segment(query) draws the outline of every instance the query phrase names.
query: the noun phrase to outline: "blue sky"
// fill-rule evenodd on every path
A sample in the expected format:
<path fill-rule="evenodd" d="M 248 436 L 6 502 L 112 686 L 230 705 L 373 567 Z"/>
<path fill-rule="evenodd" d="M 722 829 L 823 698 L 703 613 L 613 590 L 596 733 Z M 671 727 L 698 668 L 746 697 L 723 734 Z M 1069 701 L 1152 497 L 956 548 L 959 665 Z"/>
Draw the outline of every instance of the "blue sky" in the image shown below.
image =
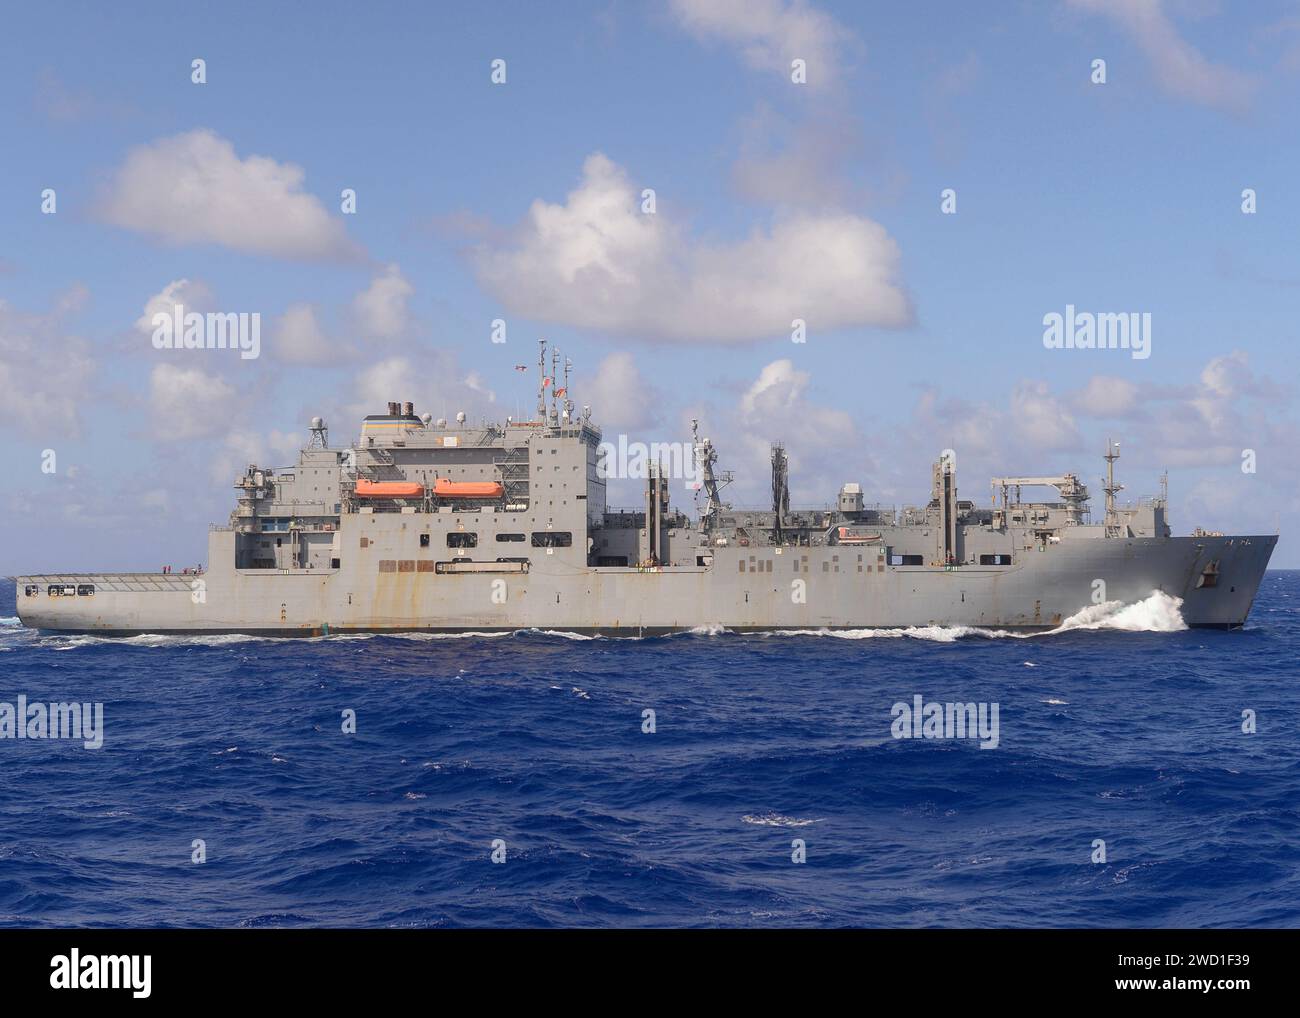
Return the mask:
<path fill-rule="evenodd" d="M 646 3 L 418 5 L 7 5 L 0 28 L 0 437 L 0 499 L 9 521 L 0 570 L 154 568 L 204 559 L 207 522 L 223 522 L 233 502 L 229 482 L 249 462 L 287 466 L 312 414 L 326 416 L 336 443 L 355 435 L 360 414 L 401 398 L 435 414 L 501 417 L 530 409 L 536 338 L 546 336 L 576 362 L 574 395 L 613 436 L 680 441 L 696 415 L 740 478 L 734 500 L 762 503 L 770 440 L 790 448 L 795 501 L 825 504 L 844 480 L 862 481 L 872 500 L 903 503 L 927 497 L 929 464 L 942 448 L 956 448 L 962 496 L 986 501 L 990 474 L 1077 472 L 1096 489 L 1105 437 L 1120 439 L 1126 495 L 1153 494 L 1168 467 L 1174 528 L 1283 533 L 1273 564 L 1297 567 L 1296 398 L 1297 203 L 1293 196 L 1300 80 L 1300 9 L 1291 3 L 1220 6 L 1205 0 L 1075 0 L 1038 4 L 866 4 L 670 0 Z M 145 311 L 180 300 L 195 310 L 262 314 L 262 356 L 153 349 Z M 1085 312 L 1152 314 L 1152 352 L 1045 349 L 1042 317 L 1070 304 Z M 507 343 L 490 343 L 491 321 L 507 321 Z M 793 318 L 807 321 L 807 343 L 790 341 Z M 341 213 L 342 189 L 356 190 L 356 214 Z M 940 212 L 943 189 L 956 191 L 956 214 Z M 654 216 L 640 211 L 642 189 L 655 189 Z M 1257 212 L 1242 214 L 1243 189 L 1255 189 Z M 191 82 L 193 59 L 206 61 L 206 84 Z M 56 191 L 57 212 L 42 214 L 43 190 Z M 804 60 L 806 83 L 791 82 L 791 60 Z M 490 80 L 495 59 L 506 61 L 505 84 Z"/>

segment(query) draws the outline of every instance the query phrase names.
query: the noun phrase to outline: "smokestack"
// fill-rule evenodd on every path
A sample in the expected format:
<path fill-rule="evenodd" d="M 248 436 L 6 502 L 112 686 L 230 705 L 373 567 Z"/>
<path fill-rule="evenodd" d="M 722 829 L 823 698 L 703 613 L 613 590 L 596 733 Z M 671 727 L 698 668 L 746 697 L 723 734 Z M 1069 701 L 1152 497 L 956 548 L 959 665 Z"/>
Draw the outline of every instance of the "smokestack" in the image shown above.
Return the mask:
<path fill-rule="evenodd" d="M 413 416 L 414 410 L 413 402 L 408 401 L 403 404 L 403 414 L 406 416 Z"/>
<path fill-rule="evenodd" d="M 388 414 L 391 416 L 398 416 L 399 407 L 398 403 L 389 400 L 388 405 Z"/>

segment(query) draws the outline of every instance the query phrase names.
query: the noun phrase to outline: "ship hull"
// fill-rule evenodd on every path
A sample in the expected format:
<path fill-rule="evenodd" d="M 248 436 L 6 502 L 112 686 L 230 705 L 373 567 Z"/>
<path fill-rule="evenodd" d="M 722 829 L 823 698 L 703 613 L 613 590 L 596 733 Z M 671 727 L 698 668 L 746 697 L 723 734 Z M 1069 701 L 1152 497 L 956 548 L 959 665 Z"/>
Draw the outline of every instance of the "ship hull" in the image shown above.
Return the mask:
<path fill-rule="evenodd" d="M 708 565 L 651 569 L 588 567 L 576 548 L 535 555 L 515 574 L 492 571 L 445 574 L 404 559 L 401 570 L 383 571 L 384 541 L 371 538 L 374 555 L 358 554 L 332 570 L 218 569 L 196 576 L 145 574 L 67 574 L 18 577 L 18 616 L 32 629 L 120 636 L 148 633 L 229 633 L 297 637 L 364 632 L 501 632 L 535 629 L 610 636 L 643 636 L 704 629 L 739 631 L 876 629 L 933 626 L 1033 631 L 1052 629 L 1082 610 L 1104 602 L 1138 603 L 1158 592 L 1180 599 L 1182 620 L 1190 626 L 1233 628 L 1244 625 L 1277 538 L 1271 536 L 1068 539 L 1019 554 L 1013 566 L 944 568 L 887 565 L 882 549 L 854 547 L 714 548 Z M 50 586 L 95 586 L 89 596 L 48 596 Z M 213 535 L 212 561 L 224 560 L 229 533 Z"/>

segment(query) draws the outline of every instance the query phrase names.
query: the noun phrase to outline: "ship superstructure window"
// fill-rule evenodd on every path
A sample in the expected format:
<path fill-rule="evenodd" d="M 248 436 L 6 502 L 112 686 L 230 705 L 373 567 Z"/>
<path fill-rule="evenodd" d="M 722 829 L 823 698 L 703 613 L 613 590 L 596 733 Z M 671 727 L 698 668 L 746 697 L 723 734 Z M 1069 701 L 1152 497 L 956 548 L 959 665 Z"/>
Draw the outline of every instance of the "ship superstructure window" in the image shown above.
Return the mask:
<path fill-rule="evenodd" d="M 419 534 L 419 541 L 420 547 L 430 547 L 430 534 L 426 533 Z"/>
<path fill-rule="evenodd" d="M 987 565 L 1008 566 L 1012 564 L 1010 554 L 981 554 L 979 561 L 981 565 Z"/>
<path fill-rule="evenodd" d="M 572 543 L 572 532 L 550 531 L 533 532 L 531 536 L 531 546 L 536 547 L 570 547 Z"/>
<path fill-rule="evenodd" d="M 522 542 L 526 539 L 526 535 L 521 533 L 498 533 L 496 536 L 496 542 Z"/>
<path fill-rule="evenodd" d="M 82 584 L 77 586 L 77 596 L 93 596 L 95 592 L 95 588 L 93 584 Z"/>
<path fill-rule="evenodd" d="M 31 597 L 39 594 L 39 585 L 25 585 L 25 596 Z"/>
<path fill-rule="evenodd" d="M 924 564 L 924 556 L 917 554 L 895 554 L 890 556 L 890 565 L 900 566 L 919 566 Z"/>
<path fill-rule="evenodd" d="M 473 548 L 477 546 L 478 540 L 478 533 L 455 531 L 447 533 L 446 540 L 447 546 L 451 548 Z"/>

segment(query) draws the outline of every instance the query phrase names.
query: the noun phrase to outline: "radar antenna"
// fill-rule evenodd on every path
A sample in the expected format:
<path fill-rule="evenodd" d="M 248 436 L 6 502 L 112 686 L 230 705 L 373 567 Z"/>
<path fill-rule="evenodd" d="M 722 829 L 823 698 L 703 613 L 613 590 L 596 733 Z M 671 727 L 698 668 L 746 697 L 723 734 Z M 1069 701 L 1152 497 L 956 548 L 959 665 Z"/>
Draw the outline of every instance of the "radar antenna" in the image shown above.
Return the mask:
<path fill-rule="evenodd" d="M 701 525 L 703 529 L 709 529 L 714 517 L 723 510 L 730 508 L 729 504 L 722 502 L 720 492 L 722 488 L 733 481 L 735 475 L 730 471 L 715 472 L 714 465 L 717 460 L 717 453 L 709 438 L 700 439 L 698 431 L 698 420 L 692 419 L 693 445 L 696 465 L 701 473 L 701 484 L 707 499 L 705 508 L 701 512 Z"/>
<path fill-rule="evenodd" d="M 308 449 L 328 449 L 328 429 L 322 417 L 316 416 L 311 419 L 310 428 L 311 437 L 309 441 Z"/>

